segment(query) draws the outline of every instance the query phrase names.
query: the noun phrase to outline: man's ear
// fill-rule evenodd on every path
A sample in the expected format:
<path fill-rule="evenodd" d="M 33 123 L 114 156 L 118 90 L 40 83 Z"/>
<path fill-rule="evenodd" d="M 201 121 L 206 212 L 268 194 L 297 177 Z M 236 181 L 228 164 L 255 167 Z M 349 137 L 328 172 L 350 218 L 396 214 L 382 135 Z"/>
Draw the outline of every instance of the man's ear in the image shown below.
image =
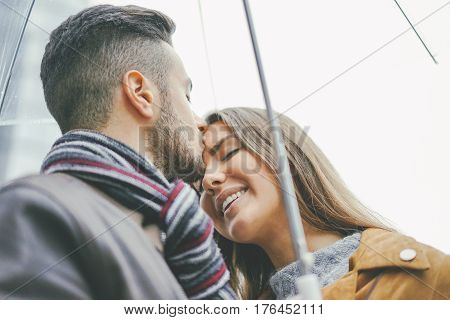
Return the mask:
<path fill-rule="evenodd" d="M 151 90 L 154 89 L 150 84 L 143 74 L 138 71 L 134 70 L 130 70 L 123 75 L 121 87 L 127 99 L 130 105 L 142 116 L 148 119 L 154 118 L 155 113 L 153 101 L 154 97 Z"/>

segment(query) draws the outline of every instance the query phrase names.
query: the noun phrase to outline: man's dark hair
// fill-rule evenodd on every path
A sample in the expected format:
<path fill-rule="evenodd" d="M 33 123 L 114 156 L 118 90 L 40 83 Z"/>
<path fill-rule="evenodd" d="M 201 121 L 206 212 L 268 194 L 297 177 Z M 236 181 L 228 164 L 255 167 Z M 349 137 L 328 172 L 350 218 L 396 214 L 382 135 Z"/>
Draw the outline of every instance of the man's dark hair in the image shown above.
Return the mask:
<path fill-rule="evenodd" d="M 120 84 L 121 78 L 126 71 L 134 69 L 138 70 L 155 82 L 159 90 L 165 92 L 166 75 L 170 64 L 164 42 L 172 46 L 171 37 L 175 29 L 175 24 L 169 17 L 157 11 L 134 6 L 124 6 L 100 5 L 88 8 L 70 17 L 51 33 L 49 42 L 46 47 L 41 66 L 41 75 L 47 107 L 58 123 L 63 133 L 73 129 L 99 129 L 107 123 L 112 110 L 113 92 Z"/>

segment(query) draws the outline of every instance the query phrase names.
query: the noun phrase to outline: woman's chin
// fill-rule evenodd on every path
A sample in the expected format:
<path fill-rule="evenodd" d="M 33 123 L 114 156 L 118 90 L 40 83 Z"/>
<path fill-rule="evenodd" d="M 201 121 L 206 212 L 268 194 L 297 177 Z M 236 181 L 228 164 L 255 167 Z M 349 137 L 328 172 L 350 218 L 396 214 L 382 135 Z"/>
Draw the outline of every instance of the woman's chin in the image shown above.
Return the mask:
<path fill-rule="evenodd" d="M 230 224 L 227 229 L 232 241 L 240 243 L 251 243 L 253 238 L 253 233 L 255 229 L 252 225 L 252 224 L 247 221 L 240 219 L 236 217 Z"/>

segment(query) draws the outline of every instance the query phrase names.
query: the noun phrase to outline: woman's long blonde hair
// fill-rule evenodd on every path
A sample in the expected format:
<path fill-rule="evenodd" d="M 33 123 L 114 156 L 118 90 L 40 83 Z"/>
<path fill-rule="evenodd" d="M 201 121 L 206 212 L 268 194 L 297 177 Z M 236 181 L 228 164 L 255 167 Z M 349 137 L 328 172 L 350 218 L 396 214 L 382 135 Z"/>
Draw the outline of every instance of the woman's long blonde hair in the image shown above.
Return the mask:
<path fill-rule="evenodd" d="M 309 137 L 303 129 L 288 117 L 278 114 L 282 133 L 285 143 L 290 167 L 294 182 L 297 200 L 303 220 L 315 227 L 322 230 L 339 232 L 343 236 L 349 235 L 357 230 L 361 231 L 372 227 L 390 230 L 393 229 L 383 222 L 379 216 L 366 207 L 351 193 L 327 158 Z M 274 271 L 274 267 L 266 253 L 258 245 L 236 243 L 229 240 L 216 233 L 217 240 L 231 273 L 231 283 L 236 292 L 244 299 L 257 299 L 267 287 L 270 277 Z M 224 109 L 210 114 L 205 120 L 209 124 L 219 121 L 223 121 L 240 141 L 242 146 L 258 157 L 275 173 L 277 172 L 276 155 L 272 146 L 272 137 L 265 110 L 253 108 L 236 107 Z"/>

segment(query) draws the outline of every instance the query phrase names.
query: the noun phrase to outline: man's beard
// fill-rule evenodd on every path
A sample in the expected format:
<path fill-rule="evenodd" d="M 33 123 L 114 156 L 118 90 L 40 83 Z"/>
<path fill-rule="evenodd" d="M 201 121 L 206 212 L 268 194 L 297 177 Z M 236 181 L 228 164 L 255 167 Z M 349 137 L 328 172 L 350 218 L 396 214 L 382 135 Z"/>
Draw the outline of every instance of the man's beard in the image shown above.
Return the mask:
<path fill-rule="evenodd" d="M 202 177 L 204 173 L 204 164 L 202 160 L 201 154 L 197 154 L 193 148 L 193 143 L 200 143 L 200 141 L 195 141 L 200 137 L 192 130 L 197 130 L 186 124 L 179 118 L 171 104 L 167 102 L 169 100 L 163 97 L 160 114 L 160 118 L 156 121 L 155 126 L 148 131 L 148 147 L 152 150 L 153 164 L 169 179 L 179 178 L 188 183 L 193 183 L 199 181 Z"/>

